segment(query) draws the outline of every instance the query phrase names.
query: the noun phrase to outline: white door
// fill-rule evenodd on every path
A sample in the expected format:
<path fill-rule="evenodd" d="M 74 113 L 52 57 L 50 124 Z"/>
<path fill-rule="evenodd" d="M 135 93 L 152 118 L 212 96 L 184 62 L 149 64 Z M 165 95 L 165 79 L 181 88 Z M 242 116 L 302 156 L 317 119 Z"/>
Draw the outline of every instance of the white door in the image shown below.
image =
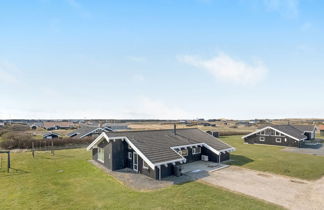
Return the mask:
<path fill-rule="evenodd" d="M 133 152 L 133 169 L 134 171 L 138 171 L 138 156 L 136 152 Z"/>

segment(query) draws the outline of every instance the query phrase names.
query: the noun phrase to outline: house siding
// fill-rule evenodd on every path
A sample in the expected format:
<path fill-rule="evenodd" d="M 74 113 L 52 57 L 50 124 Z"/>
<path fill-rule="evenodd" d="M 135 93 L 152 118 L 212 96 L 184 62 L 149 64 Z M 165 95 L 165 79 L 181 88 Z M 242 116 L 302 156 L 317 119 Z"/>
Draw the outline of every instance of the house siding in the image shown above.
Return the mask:
<path fill-rule="evenodd" d="M 111 170 L 119 170 L 124 168 L 128 168 L 133 169 L 133 156 L 134 150 L 128 147 L 127 141 L 116 140 L 111 142 L 103 141 L 97 146 L 104 149 L 104 162 L 98 161 L 98 149 L 93 147 L 92 152 L 92 158 L 100 164 Z M 159 179 L 159 172 L 161 169 L 161 179 L 171 176 L 175 174 L 174 167 L 172 163 L 167 164 L 167 166 L 163 165 L 160 166 L 160 170 L 157 166 L 154 171 L 150 166 L 147 170 L 143 168 L 143 159 L 138 155 L 138 173 L 145 175 L 154 179 Z M 201 154 L 192 154 L 192 148 L 188 148 L 188 156 L 185 156 L 187 164 L 192 162 L 201 160 L 201 155 L 206 155 L 209 157 L 209 161 L 215 162 L 219 162 L 219 155 L 215 154 L 206 148 L 201 146 Z M 221 161 L 229 160 L 229 153 L 228 152 L 221 154 Z M 128 158 L 128 152 L 131 152 L 132 156 L 132 160 Z M 181 163 L 176 163 L 177 166 Z"/>
<path fill-rule="evenodd" d="M 156 172 L 156 171 L 149 167 L 148 168 L 148 169 L 143 168 L 143 160 L 139 155 L 138 158 L 138 165 L 139 173 L 143 174 L 150 177 L 154 179 L 157 179 Z"/>
<path fill-rule="evenodd" d="M 161 165 L 161 178 L 165 178 L 169 176 L 174 175 L 174 168 L 173 164 L 169 163 L 168 165 L 167 163 L 167 168 L 165 165 Z"/>
<path fill-rule="evenodd" d="M 208 156 L 208 160 L 212 162 L 217 162 L 218 164 L 219 160 L 219 155 L 218 155 L 214 153 L 208 149 L 204 147 L 202 149 L 202 155 L 204 155 Z M 230 158 L 230 153 L 226 152 L 225 151 L 225 155 L 223 152 L 220 156 L 220 162 L 229 160 Z"/>
<path fill-rule="evenodd" d="M 324 130 L 320 130 L 320 135 L 323 136 L 324 136 Z"/>
<path fill-rule="evenodd" d="M 188 150 L 188 156 L 185 156 L 187 164 L 188 163 L 196 161 L 201 160 L 201 153 L 199 154 L 192 154 L 192 148 L 187 148 Z"/>
<path fill-rule="evenodd" d="M 296 140 L 284 135 L 280 136 L 276 136 L 262 135 L 254 134 L 250 136 L 245 138 L 244 139 L 245 142 L 251 144 L 265 144 L 282 146 L 297 147 L 298 147 L 302 144 L 298 141 L 296 141 Z M 281 138 L 281 143 L 276 142 L 276 138 Z M 265 140 L 264 141 L 260 141 L 260 137 L 264 137 Z"/>

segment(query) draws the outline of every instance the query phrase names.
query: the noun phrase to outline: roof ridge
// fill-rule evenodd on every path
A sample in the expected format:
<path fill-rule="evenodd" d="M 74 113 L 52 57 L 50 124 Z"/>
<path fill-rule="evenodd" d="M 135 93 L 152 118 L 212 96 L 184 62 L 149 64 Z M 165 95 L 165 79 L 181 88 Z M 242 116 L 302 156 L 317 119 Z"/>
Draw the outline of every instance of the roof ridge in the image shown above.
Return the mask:
<path fill-rule="evenodd" d="M 131 132 L 135 132 L 133 133 L 138 132 L 149 132 L 154 131 L 152 132 L 159 131 L 172 131 L 175 129 L 155 129 L 151 130 L 147 129 L 148 130 L 133 130 L 119 131 L 115 131 L 112 133 L 120 133 Z M 196 129 L 200 130 L 197 128 L 178 128 L 175 130 L 179 131 L 177 130 L 191 130 Z"/>

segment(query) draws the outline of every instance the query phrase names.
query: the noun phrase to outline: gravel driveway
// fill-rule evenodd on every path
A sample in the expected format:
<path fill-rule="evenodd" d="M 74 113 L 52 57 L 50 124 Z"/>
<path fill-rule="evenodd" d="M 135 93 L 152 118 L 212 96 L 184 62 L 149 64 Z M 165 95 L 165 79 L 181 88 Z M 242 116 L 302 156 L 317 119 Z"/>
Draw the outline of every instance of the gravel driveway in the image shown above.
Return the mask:
<path fill-rule="evenodd" d="M 305 145 L 303 148 L 289 147 L 284 148 L 283 151 L 290 152 L 301 153 L 306 154 L 310 154 L 315 155 L 324 156 L 324 148 L 323 144 L 319 144 L 315 145 Z"/>
<path fill-rule="evenodd" d="M 302 210 L 311 209 L 324 209 L 324 177 L 316 181 L 309 181 L 298 179 L 267 173 L 232 166 L 218 171 L 210 172 L 208 176 L 204 176 L 200 181 L 224 188 L 258 198 L 266 201 L 271 202 L 289 209 L 304 209 Z M 199 174 L 195 175 L 199 177 Z"/>

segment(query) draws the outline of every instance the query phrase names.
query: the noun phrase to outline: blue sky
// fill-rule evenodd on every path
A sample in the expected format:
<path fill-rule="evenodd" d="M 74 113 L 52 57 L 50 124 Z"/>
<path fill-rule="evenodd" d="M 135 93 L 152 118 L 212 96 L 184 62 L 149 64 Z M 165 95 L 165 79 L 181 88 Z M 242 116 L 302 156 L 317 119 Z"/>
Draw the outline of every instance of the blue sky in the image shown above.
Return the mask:
<path fill-rule="evenodd" d="M 291 117 L 324 118 L 324 100 L 320 93 L 324 76 L 324 2 L 313 0 L 181 0 L 125 1 L 45 0 L 20 1 L 16 0 L 0 0 L 0 119 L 9 118 L 46 118 L 50 119 L 69 118 L 158 118 L 162 119 L 224 118 L 242 119 L 263 118 L 284 118 Z"/>

